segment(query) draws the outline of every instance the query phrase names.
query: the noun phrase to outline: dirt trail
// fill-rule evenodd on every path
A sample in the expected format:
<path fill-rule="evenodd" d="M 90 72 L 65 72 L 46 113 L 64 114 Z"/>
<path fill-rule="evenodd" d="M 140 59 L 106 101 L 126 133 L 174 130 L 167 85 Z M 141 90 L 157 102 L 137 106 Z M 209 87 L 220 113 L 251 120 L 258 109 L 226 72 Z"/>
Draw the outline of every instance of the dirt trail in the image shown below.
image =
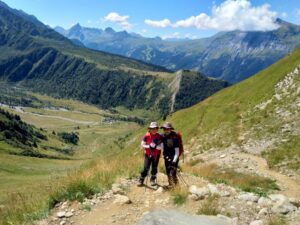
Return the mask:
<path fill-rule="evenodd" d="M 262 157 L 251 154 L 239 152 L 235 152 L 233 156 L 236 158 L 245 159 L 253 161 L 256 163 L 255 169 L 258 174 L 262 174 L 275 180 L 276 180 L 281 189 L 279 193 L 283 194 L 291 198 L 294 198 L 300 200 L 300 181 L 286 175 L 278 172 L 269 168 L 266 160 Z M 213 159 L 207 162 L 208 163 L 214 163 L 218 165 L 225 164 L 224 160 L 226 160 L 226 158 L 223 159 L 218 157 L 218 158 L 214 157 Z M 229 156 L 225 156 L 227 157 L 231 157 L 230 154 Z"/>
<path fill-rule="evenodd" d="M 115 198 L 109 198 L 99 203 L 89 212 L 82 212 L 81 214 L 77 215 L 72 218 L 72 224 L 77 225 L 87 225 L 114 224 L 118 225 L 131 224 L 137 224 L 140 219 L 147 213 L 154 210 L 171 209 L 180 209 L 184 211 L 190 211 L 190 213 L 195 213 L 197 208 L 193 205 L 188 204 L 184 206 L 180 207 L 176 207 L 172 202 L 171 196 L 169 191 L 158 192 L 157 189 L 159 187 L 165 187 L 167 184 L 167 179 L 165 175 L 159 172 L 158 179 L 159 186 L 155 188 L 151 187 L 148 180 L 146 187 L 136 187 L 137 182 L 132 182 L 126 189 L 125 187 L 126 194 L 132 202 L 131 204 L 127 204 L 123 205 L 122 204 L 114 203 Z M 184 177 L 189 181 L 201 186 L 203 185 L 202 179 L 198 178 L 192 178 Z"/>
<path fill-rule="evenodd" d="M 279 192 L 289 197 L 295 198 L 300 200 L 300 181 L 287 176 L 269 168 L 267 162 L 264 158 L 257 156 L 245 153 L 239 153 L 240 158 L 241 157 L 248 158 L 257 162 L 257 167 L 258 171 L 276 180 L 280 186 L 282 190 Z"/>

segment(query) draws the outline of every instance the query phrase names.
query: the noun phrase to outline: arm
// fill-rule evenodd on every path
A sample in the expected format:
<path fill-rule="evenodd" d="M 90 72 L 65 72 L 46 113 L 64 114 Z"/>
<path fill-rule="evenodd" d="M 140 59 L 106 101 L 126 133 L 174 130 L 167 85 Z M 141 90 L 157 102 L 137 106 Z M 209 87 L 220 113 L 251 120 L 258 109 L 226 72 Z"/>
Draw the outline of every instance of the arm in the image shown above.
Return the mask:
<path fill-rule="evenodd" d="M 161 144 L 157 145 L 156 149 L 159 150 L 163 151 L 164 147 L 163 149 L 163 143 L 159 143 Z"/>
<path fill-rule="evenodd" d="M 142 139 L 141 146 L 143 148 L 150 148 L 150 146 L 146 144 L 147 143 L 143 140 Z"/>
<path fill-rule="evenodd" d="M 179 155 L 179 147 L 176 147 L 175 150 L 175 154 L 173 160 L 174 164 L 178 159 Z"/>

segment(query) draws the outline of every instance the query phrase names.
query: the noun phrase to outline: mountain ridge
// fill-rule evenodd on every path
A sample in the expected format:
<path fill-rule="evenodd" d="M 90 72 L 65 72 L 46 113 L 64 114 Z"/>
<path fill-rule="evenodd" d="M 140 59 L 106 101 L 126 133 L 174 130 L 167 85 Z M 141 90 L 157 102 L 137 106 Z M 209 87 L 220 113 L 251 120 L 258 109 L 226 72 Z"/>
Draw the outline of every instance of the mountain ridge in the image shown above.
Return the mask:
<path fill-rule="evenodd" d="M 0 31 L 1 41 L 0 46 L 1 50 L 0 55 L 0 76 L 2 81 L 14 82 L 36 91 L 48 94 L 57 97 L 73 98 L 97 105 L 104 108 L 110 108 L 120 106 L 124 106 L 131 109 L 138 108 L 144 108 L 165 114 L 170 111 L 170 105 L 169 100 L 173 92 L 168 87 L 168 83 L 177 77 L 171 72 L 163 67 L 112 54 L 76 46 L 68 39 L 44 25 L 40 25 L 32 22 L 25 19 L 13 10 L 10 10 L 5 7 L 0 7 Z M 193 96 L 193 100 L 185 98 L 187 102 L 192 102 L 202 100 L 207 97 L 212 93 L 224 87 L 228 86 L 227 82 L 221 81 L 213 81 L 204 77 L 201 73 L 197 73 L 198 78 L 193 78 L 202 87 L 204 83 L 212 86 L 194 93 L 189 93 Z M 181 104 L 177 104 L 177 109 L 184 106 Z M 183 87 L 185 93 L 191 91 Z"/>
<path fill-rule="evenodd" d="M 189 69 L 200 71 L 209 76 L 226 80 L 233 83 L 238 82 L 248 77 L 269 66 L 297 47 L 300 43 L 300 26 L 290 23 L 278 18 L 275 22 L 281 26 L 276 30 L 264 32 L 258 31 L 249 31 L 251 32 L 239 31 L 219 32 L 211 37 L 202 39 L 173 41 L 163 40 L 160 38 L 147 38 L 139 36 L 138 37 L 127 33 L 122 35 L 123 31 L 106 34 L 105 30 L 95 28 L 77 27 L 78 35 L 70 34 L 65 30 L 64 35 L 69 38 L 79 40 L 88 48 L 106 51 L 160 65 L 172 70 Z M 219 64 L 218 69 L 214 66 Z"/>

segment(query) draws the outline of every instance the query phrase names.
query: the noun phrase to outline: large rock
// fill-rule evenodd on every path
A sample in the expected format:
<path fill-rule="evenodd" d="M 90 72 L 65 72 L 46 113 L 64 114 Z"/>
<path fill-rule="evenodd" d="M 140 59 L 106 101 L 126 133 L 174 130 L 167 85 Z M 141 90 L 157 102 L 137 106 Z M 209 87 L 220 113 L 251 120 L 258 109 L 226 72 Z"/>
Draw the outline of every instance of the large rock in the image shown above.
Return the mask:
<path fill-rule="evenodd" d="M 158 211 L 154 211 L 147 214 L 138 222 L 138 225 L 171 225 L 169 224 L 176 225 L 230 225 L 232 224 L 232 220 L 230 218 L 226 217 L 207 216 L 203 215 L 199 216 L 195 216 L 185 213 L 173 210 L 160 210 Z"/>

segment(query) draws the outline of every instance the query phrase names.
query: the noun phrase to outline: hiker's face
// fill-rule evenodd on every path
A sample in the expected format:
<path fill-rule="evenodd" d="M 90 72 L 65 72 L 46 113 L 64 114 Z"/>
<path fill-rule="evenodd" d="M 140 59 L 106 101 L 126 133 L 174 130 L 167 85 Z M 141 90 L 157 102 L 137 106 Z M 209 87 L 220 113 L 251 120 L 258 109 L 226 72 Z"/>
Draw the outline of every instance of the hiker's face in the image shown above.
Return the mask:
<path fill-rule="evenodd" d="M 150 133 L 155 134 L 158 132 L 158 128 L 151 128 L 149 129 Z"/>
<path fill-rule="evenodd" d="M 166 134 L 170 134 L 171 133 L 171 129 L 167 128 L 163 128 L 163 132 Z"/>

